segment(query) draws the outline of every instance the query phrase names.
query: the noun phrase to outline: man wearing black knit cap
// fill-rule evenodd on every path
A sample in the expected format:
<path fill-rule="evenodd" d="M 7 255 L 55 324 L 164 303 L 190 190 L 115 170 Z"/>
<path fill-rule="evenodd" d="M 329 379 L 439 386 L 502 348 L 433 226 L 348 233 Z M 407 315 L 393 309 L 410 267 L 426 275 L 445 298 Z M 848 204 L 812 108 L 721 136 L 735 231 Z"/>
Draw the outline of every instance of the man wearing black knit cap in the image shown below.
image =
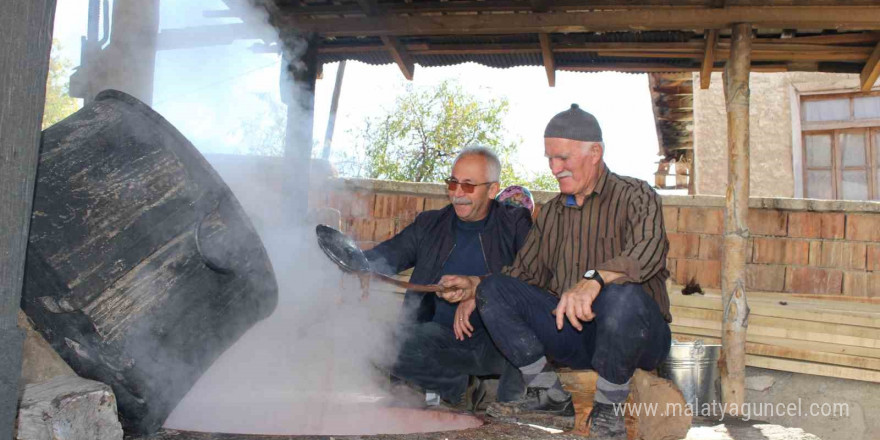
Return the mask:
<path fill-rule="evenodd" d="M 439 284 L 455 289 L 441 295 L 451 302 L 477 297 L 477 306 L 492 339 L 506 357 L 521 370 L 530 390 L 524 400 L 492 405 L 487 412 L 495 417 L 531 413 L 574 415 L 570 396 L 565 392 L 548 361 L 571 368 L 596 370 L 599 376 L 594 406 L 590 416 L 590 439 L 626 439 L 623 415 L 615 411 L 614 405 L 625 402 L 635 368 L 654 370 L 667 355 L 671 341 L 669 303 L 665 282 L 669 275 L 665 265 L 668 244 L 663 223 L 660 196 L 644 181 L 611 173 L 603 161 L 604 148 L 601 129 L 595 117 L 575 105 L 553 117 L 545 129 L 545 154 L 562 193 L 543 206 L 525 242 L 512 265 L 489 277 L 444 276 Z"/>

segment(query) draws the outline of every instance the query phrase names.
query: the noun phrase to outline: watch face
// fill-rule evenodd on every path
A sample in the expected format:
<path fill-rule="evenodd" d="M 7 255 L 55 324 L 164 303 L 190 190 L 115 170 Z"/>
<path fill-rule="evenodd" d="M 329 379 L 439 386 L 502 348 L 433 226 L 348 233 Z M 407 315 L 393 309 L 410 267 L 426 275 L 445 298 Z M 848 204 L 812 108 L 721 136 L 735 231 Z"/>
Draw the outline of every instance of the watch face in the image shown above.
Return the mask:
<path fill-rule="evenodd" d="M 591 279 L 595 277 L 596 270 L 589 270 L 584 274 L 584 278 Z"/>

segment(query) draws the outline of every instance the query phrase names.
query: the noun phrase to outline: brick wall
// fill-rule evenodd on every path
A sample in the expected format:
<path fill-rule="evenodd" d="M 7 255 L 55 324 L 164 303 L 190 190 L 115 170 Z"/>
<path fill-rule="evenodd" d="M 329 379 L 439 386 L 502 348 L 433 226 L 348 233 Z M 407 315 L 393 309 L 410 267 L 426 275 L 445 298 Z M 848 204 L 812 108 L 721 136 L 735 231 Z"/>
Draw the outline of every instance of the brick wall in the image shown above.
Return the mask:
<path fill-rule="evenodd" d="M 750 237 L 747 259 L 747 289 L 764 291 L 880 297 L 880 202 L 819 201 L 794 199 L 752 199 L 749 220 Z M 320 192 L 313 192 L 309 203 L 314 207 L 328 207 L 339 211 L 342 229 L 352 235 L 366 248 L 391 237 L 413 221 L 418 212 L 444 207 L 447 203 L 443 185 L 357 180 L 336 180 Z M 704 287 L 720 287 L 724 198 L 711 196 L 664 196 L 664 220 L 670 244 L 667 266 L 675 283 L 683 284 L 693 277 Z M 534 192 L 539 206 L 556 195 L 549 192 Z"/>

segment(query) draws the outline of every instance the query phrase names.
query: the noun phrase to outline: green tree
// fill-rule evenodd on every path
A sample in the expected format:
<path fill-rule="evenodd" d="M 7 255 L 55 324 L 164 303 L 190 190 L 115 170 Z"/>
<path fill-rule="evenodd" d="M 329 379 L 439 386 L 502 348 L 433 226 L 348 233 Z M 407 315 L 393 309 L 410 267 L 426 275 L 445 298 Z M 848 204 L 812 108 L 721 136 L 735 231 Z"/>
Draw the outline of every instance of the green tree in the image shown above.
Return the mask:
<path fill-rule="evenodd" d="M 69 95 L 69 79 L 72 63 L 60 55 L 61 46 L 59 42 L 53 39 L 46 89 L 46 98 L 42 126 L 42 130 L 60 121 L 79 109 L 79 101 Z"/>
<path fill-rule="evenodd" d="M 359 175 L 361 170 L 366 177 L 392 180 L 422 182 L 438 182 L 447 177 L 452 162 L 459 151 L 467 146 L 480 145 L 493 149 L 502 161 L 502 185 L 521 184 L 533 189 L 555 190 L 556 183 L 552 176 L 530 175 L 514 164 L 513 158 L 518 150 L 520 141 L 512 141 L 506 138 L 503 123 L 508 113 L 509 103 L 505 98 L 482 100 L 464 91 L 460 85 L 451 81 L 445 81 L 433 88 L 417 88 L 410 86 L 396 101 L 394 107 L 382 115 L 365 119 L 359 138 L 363 148 L 363 167 L 356 167 Z"/>

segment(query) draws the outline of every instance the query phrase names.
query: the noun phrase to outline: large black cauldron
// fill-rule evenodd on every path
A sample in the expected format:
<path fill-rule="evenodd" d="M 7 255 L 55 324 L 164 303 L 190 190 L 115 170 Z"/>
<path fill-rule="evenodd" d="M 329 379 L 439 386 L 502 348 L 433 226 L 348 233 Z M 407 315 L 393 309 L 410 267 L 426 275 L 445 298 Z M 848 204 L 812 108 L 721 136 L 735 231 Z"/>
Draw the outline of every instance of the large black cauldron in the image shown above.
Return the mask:
<path fill-rule="evenodd" d="M 119 91 L 104 91 L 88 106 L 43 133 L 28 251 L 22 307 L 38 329 L 78 374 L 112 385 L 124 426 L 129 432 L 148 433 L 157 430 L 175 406 L 210 364 L 256 322 L 272 313 L 277 301 L 277 287 L 270 262 L 259 238 L 234 196 L 209 164 L 173 126 L 144 104 Z"/>

